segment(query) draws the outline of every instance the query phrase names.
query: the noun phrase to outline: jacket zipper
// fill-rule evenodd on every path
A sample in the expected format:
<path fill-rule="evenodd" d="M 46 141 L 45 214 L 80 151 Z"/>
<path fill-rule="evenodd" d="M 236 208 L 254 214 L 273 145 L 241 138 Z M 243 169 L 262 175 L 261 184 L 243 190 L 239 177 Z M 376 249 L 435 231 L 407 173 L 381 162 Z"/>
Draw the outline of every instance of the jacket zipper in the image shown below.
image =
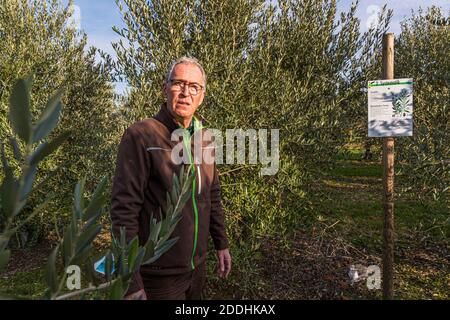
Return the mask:
<path fill-rule="evenodd" d="M 196 201 L 195 196 L 196 183 L 196 179 L 193 179 L 192 186 L 192 194 L 191 196 L 193 205 L 195 222 L 194 227 L 194 240 L 192 253 L 191 258 L 191 267 L 193 271 L 195 268 L 194 260 L 198 239 L 198 210 Z M 190 144 L 191 138 L 188 131 L 189 130 L 185 130 L 183 134 L 183 141 L 186 151 L 188 154 L 192 172 L 195 174 L 195 165 L 193 161 L 191 151 Z M 199 178 L 199 187 L 201 187 L 201 183 Z M 193 121 L 198 121 L 194 117 Z M 200 173 L 198 173 L 198 174 L 200 178 Z M 195 133 L 195 128 L 194 131 Z"/>
<path fill-rule="evenodd" d="M 194 182 L 196 181 L 195 179 L 193 180 L 192 197 L 193 205 L 195 218 L 194 233 L 194 241 L 192 254 L 191 261 L 191 265 L 193 271 L 195 268 L 194 259 L 197 245 L 198 237 L 198 210 L 197 205 L 195 199 L 195 187 L 196 183 Z"/>

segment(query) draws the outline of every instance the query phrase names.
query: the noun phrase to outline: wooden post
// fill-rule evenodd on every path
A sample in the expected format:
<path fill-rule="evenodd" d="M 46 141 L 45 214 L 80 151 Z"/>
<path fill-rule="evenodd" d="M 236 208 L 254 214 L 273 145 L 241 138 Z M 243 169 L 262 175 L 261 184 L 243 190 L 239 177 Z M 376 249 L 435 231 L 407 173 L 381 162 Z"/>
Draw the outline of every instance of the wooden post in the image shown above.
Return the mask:
<path fill-rule="evenodd" d="M 382 277 L 383 299 L 388 300 L 393 300 L 393 285 L 394 263 L 394 137 L 385 137 L 383 140 L 383 190 L 384 223 L 383 238 L 384 242 L 383 255 L 383 272 Z M 394 79 L 394 33 L 388 33 L 383 36 L 383 49 L 382 53 L 383 79 Z"/>

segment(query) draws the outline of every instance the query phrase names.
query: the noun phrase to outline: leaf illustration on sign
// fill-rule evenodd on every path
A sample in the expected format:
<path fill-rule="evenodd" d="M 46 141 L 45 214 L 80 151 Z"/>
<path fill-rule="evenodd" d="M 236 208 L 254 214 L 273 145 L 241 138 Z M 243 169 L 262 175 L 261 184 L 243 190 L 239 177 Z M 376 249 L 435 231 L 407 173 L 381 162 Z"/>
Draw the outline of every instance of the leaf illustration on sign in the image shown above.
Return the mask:
<path fill-rule="evenodd" d="M 410 103 L 410 99 L 411 93 L 406 89 L 402 89 L 400 93 L 396 96 L 393 92 L 392 94 L 393 116 L 394 117 L 402 117 L 406 116 L 407 113 L 411 113 L 411 112 L 408 108 L 408 104 Z"/>

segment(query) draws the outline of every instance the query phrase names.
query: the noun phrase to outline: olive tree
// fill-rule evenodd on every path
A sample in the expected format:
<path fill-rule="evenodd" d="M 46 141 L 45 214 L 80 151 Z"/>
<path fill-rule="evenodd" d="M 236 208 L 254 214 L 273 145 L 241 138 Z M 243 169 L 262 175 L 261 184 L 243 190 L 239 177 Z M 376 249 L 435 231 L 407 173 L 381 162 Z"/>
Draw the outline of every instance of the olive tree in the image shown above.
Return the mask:
<path fill-rule="evenodd" d="M 61 98 L 66 107 L 61 114 L 61 124 L 53 134 L 58 135 L 63 129 L 69 132 L 68 142 L 46 159 L 37 172 L 38 181 L 49 174 L 53 173 L 42 190 L 35 193 L 24 211 L 31 210 L 49 191 L 57 194 L 57 201 L 52 202 L 51 207 L 34 218 L 32 223 L 22 228 L 21 239 L 34 239 L 61 223 L 70 217 L 71 198 L 71 187 L 83 176 L 87 176 L 87 183 L 90 188 L 98 176 L 110 176 L 111 168 L 114 164 L 116 146 L 122 132 L 121 116 L 117 111 L 113 100 L 114 92 L 110 79 L 110 72 L 105 66 L 96 62 L 96 49 L 86 47 L 87 38 L 85 34 L 74 29 L 70 22 L 72 1 L 65 7 L 60 0 L 43 1 L 13 0 L 0 0 L 0 137 L 2 142 L 12 135 L 7 119 L 7 110 L 9 94 L 16 78 L 34 73 L 34 80 L 31 115 L 33 119 L 41 112 L 46 100 L 62 85 L 66 88 Z M 7 153 L 13 167 L 17 166 L 11 154 Z M 19 148 L 23 150 L 25 146 L 19 142 Z"/>
<path fill-rule="evenodd" d="M 144 245 L 140 244 L 137 236 L 126 243 L 126 229 L 120 228 L 120 234 L 112 234 L 112 241 L 105 255 L 104 278 L 96 277 L 94 266 L 94 249 L 93 242 L 102 229 L 100 218 L 105 212 L 105 203 L 108 198 L 105 191 L 106 179 L 102 179 L 89 199 L 85 195 L 85 179 L 81 179 L 75 187 L 73 208 L 70 222 L 64 229 L 63 237 L 57 242 L 48 259 L 45 271 L 46 290 L 43 298 L 58 300 L 78 297 L 94 291 L 109 290 L 109 299 L 122 299 L 127 291 L 132 275 L 137 272 L 142 264 L 151 264 L 174 245 L 178 238 L 169 238 L 180 219 L 182 209 L 189 198 L 193 175 L 181 170 L 179 176 L 174 174 L 172 191 L 167 196 L 167 202 L 159 213 L 159 219 L 152 213 L 150 220 L 150 236 Z M 59 91 L 49 99 L 43 111 L 34 123 L 31 116 L 31 92 L 33 77 L 27 77 L 16 82 L 12 89 L 9 100 L 8 117 L 9 127 L 13 134 L 6 145 L 2 142 L 0 146 L 0 154 L 2 165 L 2 179 L 0 185 L 0 271 L 8 264 L 11 253 L 9 246 L 10 239 L 26 222 L 45 208 L 53 200 L 51 194 L 22 219 L 19 214 L 26 206 L 29 196 L 41 190 L 42 184 L 35 184 L 36 172 L 41 163 L 61 146 L 68 136 L 64 133 L 53 139 L 48 138 L 58 124 L 63 106 L 61 102 L 62 91 Z M 77 268 L 89 284 L 86 288 L 81 289 L 81 280 L 76 291 L 67 292 L 68 275 L 72 268 Z M 5 149 L 11 149 L 19 166 L 17 173 L 6 156 Z M 19 143 L 26 145 L 23 152 L 19 149 Z M 0 289 L 0 298 L 8 298 Z"/>
<path fill-rule="evenodd" d="M 450 149 L 450 115 L 449 111 L 450 99 L 450 63 L 448 57 L 450 42 L 449 12 L 437 7 L 431 7 L 425 11 L 421 9 L 401 23 L 401 33 L 395 42 L 396 58 L 396 77 L 403 77 L 414 78 L 414 129 L 412 138 L 397 139 L 396 148 L 396 153 L 400 162 L 405 164 L 404 170 L 399 173 L 405 176 L 405 191 L 418 196 L 433 195 L 436 200 L 448 195 L 450 176 L 450 163 L 449 159 Z"/>
<path fill-rule="evenodd" d="M 172 1 L 116 0 L 126 26 L 113 29 L 122 37 L 113 45 L 118 59 L 103 55 L 113 67 L 117 77 L 129 83 L 130 93 L 123 110 L 130 122 L 153 115 L 163 102 L 161 87 L 167 70 L 171 62 L 182 55 L 193 56 L 200 60 L 208 77 L 205 100 L 199 111 L 207 127 L 223 130 L 228 128 L 253 129 L 280 129 L 280 168 L 275 176 L 259 176 L 260 165 L 229 165 L 220 167 L 224 201 L 230 228 L 229 232 L 236 241 L 253 239 L 264 234 L 285 234 L 299 222 L 299 214 L 308 206 L 307 197 L 308 187 L 312 180 L 318 178 L 331 163 L 331 157 L 345 142 L 346 133 L 354 122 L 347 116 L 358 117 L 360 112 L 354 112 L 351 108 L 363 108 L 359 105 L 367 79 L 366 66 L 371 64 L 380 48 L 382 35 L 388 26 L 391 13 L 385 9 L 380 13 L 378 26 L 361 35 L 359 26 L 360 22 L 356 15 L 357 3 L 338 17 L 336 1 L 327 0 L 283 1 L 244 0 L 222 1 Z"/>

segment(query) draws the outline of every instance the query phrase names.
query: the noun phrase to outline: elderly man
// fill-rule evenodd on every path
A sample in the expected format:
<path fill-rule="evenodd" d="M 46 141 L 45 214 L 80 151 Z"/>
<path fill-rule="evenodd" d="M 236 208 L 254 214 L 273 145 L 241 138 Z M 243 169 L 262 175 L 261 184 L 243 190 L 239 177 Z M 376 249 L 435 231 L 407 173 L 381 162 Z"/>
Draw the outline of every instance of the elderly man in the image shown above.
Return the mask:
<path fill-rule="evenodd" d="M 187 137 L 202 129 L 201 123 L 194 115 L 203 101 L 205 94 L 206 78 L 204 70 L 196 59 L 184 57 L 175 61 L 169 70 L 163 88 L 166 101 L 156 116 L 131 125 L 125 132 L 120 143 L 117 159 L 117 165 L 112 189 L 111 214 L 114 232 L 117 233 L 121 226 L 126 227 L 127 241 L 138 235 L 141 244 L 144 245 L 149 235 L 150 216 L 165 204 L 167 191 L 171 190 L 173 174 L 178 173 L 183 165 L 175 162 L 171 151 L 176 143 L 171 140 L 172 132 L 181 128 L 189 131 Z M 211 236 L 218 256 L 218 273 L 223 278 L 227 277 L 231 269 L 231 260 L 224 223 L 224 216 L 221 203 L 218 173 L 214 162 L 203 161 L 190 167 L 195 173 L 192 195 L 182 211 L 182 217 L 171 237 L 180 237 L 175 245 L 153 264 L 142 266 L 140 272 L 134 275 L 126 299 L 200 299 L 206 276 L 205 260 L 209 233 Z"/>

